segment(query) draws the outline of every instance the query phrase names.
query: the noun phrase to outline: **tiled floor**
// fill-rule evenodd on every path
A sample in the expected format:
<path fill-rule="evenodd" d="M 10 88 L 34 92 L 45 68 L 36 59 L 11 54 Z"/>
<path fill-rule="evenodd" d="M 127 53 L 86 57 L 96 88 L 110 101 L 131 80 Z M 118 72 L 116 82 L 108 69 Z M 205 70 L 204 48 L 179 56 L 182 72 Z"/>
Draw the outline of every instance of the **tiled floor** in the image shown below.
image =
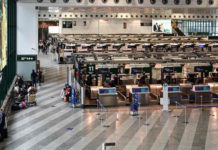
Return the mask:
<path fill-rule="evenodd" d="M 66 69 L 64 66 L 60 66 L 51 61 L 49 56 L 41 56 L 41 62 L 42 68 L 45 73 L 45 82 L 41 87 L 37 95 L 38 106 L 29 108 L 21 111 L 11 116 L 8 123 L 9 134 L 9 138 L 0 144 L 0 150 L 71 150 L 100 150 L 103 142 L 115 142 L 117 146 L 106 149 L 117 150 L 218 150 L 218 122 L 217 118 L 218 110 L 217 108 L 206 109 L 202 112 L 201 109 L 187 109 L 187 116 L 188 124 L 184 124 L 184 109 L 174 109 L 171 113 L 161 112 L 159 107 L 151 108 L 142 107 L 140 113 L 143 119 L 138 119 L 137 117 L 129 116 L 129 108 L 127 107 L 109 109 L 109 113 L 102 113 L 102 116 L 97 115 L 97 109 L 74 109 L 70 107 L 70 104 L 62 102 L 60 99 L 60 90 L 66 81 Z M 180 118 L 173 117 L 180 114 Z M 102 117 L 105 120 L 98 120 Z M 211 112 L 215 116 L 210 116 Z M 105 125 L 109 125 L 109 127 L 104 127 Z M 147 127 L 146 123 L 150 123 Z"/>

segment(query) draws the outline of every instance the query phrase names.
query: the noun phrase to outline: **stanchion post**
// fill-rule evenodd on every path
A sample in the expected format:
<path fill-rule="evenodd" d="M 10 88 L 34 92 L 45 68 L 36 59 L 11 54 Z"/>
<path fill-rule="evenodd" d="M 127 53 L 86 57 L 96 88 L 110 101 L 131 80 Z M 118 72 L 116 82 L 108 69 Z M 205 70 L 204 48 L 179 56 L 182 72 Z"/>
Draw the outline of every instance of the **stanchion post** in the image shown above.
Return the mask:
<path fill-rule="evenodd" d="M 186 108 L 187 109 L 185 106 L 185 119 L 184 123 L 187 124 L 188 123 L 187 120 L 187 115 L 186 117 L 187 113 L 186 110 L 187 112 Z"/>
<path fill-rule="evenodd" d="M 97 114 L 95 115 L 100 115 L 99 110 L 99 101 L 98 103 L 99 100 L 97 98 Z"/>
<path fill-rule="evenodd" d="M 148 117 L 147 119 L 147 108 L 145 108 L 146 117 L 145 120 L 146 118 L 145 123 L 144 125 L 149 126 L 150 125 L 147 121 Z"/>
<path fill-rule="evenodd" d="M 200 98 L 201 96 L 201 111 L 203 111 L 203 96 L 201 94 Z"/>
<path fill-rule="evenodd" d="M 139 101 L 138 106 L 139 104 L 138 115 L 138 119 L 141 120 L 142 118 L 140 114 L 140 105 L 141 103 Z"/>
<path fill-rule="evenodd" d="M 177 109 L 177 104 L 178 102 L 176 100 L 175 104 L 176 102 L 176 112 L 178 108 Z M 177 118 L 179 117 L 176 113 L 176 115 L 173 116 Z"/>

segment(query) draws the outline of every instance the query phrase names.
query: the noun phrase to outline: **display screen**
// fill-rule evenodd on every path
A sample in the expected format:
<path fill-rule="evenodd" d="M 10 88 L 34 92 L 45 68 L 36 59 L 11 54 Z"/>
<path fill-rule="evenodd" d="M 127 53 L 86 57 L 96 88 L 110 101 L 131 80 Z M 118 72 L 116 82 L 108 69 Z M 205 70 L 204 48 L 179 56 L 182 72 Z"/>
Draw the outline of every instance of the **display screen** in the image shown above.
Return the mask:
<path fill-rule="evenodd" d="M 130 69 L 124 69 L 124 73 L 127 74 L 129 74 Z"/>
<path fill-rule="evenodd" d="M 194 71 L 197 72 L 212 72 L 213 68 L 212 66 L 198 66 L 194 68 Z"/>
<path fill-rule="evenodd" d="M 143 72 L 146 73 L 150 73 L 151 72 L 151 68 L 149 67 L 145 67 L 144 69 L 143 67 Z"/>
<path fill-rule="evenodd" d="M 195 91 L 210 91 L 210 86 L 195 86 Z"/>
<path fill-rule="evenodd" d="M 172 67 L 166 67 L 162 70 L 166 73 L 170 73 L 174 72 L 174 68 Z"/>
<path fill-rule="evenodd" d="M 182 73 L 182 67 L 174 67 L 174 72 L 177 73 Z"/>
<path fill-rule="evenodd" d="M 171 20 L 152 20 L 152 32 L 155 33 L 172 33 L 172 31 Z"/>
<path fill-rule="evenodd" d="M 108 68 L 99 68 L 98 71 L 99 74 L 108 74 L 109 72 Z"/>
<path fill-rule="evenodd" d="M 180 90 L 180 88 L 178 87 L 168 87 L 168 92 L 179 92 Z"/>
<path fill-rule="evenodd" d="M 100 45 L 96 47 L 99 49 L 101 49 L 104 48 Z"/>
<path fill-rule="evenodd" d="M 0 14 L 0 24 L 1 28 L 0 33 L 0 71 L 6 66 L 7 62 L 7 25 L 8 27 L 7 22 L 7 6 L 8 0 L 1 0 L 0 3 L 1 1 Z"/>
<path fill-rule="evenodd" d="M 205 45 L 201 45 L 198 47 L 203 48 L 205 47 Z"/>
<path fill-rule="evenodd" d="M 72 25 L 72 21 L 63 21 L 62 27 L 65 28 L 72 28 L 73 26 Z"/>
<path fill-rule="evenodd" d="M 82 49 L 87 49 L 87 46 L 82 46 Z"/>
<path fill-rule="evenodd" d="M 59 26 L 48 26 L 49 35 L 50 34 L 59 34 L 60 33 L 59 28 Z"/>
<path fill-rule="evenodd" d="M 116 92 L 116 90 L 114 89 L 99 89 L 99 94 L 115 94 Z"/>
<path fill-rule="evenodd" d="M 151 45 L 143 45 L 142 48 L 147 48 Z"/>
<path fill-rule="evenodd" d="M 132 88 L 132 92 L 135 93 L 142 93 L 149 92 L 148 88 Z"/>
<path fill-rule="evenodd" d="M 143 72 L 142 68 L 132 68 L 132 74 L 142 73 Z"/>
<path fill-rule="evenodd" d="M 110 68 L 110 73 L 114 74 L 118 74 L 118 68 Z"/>

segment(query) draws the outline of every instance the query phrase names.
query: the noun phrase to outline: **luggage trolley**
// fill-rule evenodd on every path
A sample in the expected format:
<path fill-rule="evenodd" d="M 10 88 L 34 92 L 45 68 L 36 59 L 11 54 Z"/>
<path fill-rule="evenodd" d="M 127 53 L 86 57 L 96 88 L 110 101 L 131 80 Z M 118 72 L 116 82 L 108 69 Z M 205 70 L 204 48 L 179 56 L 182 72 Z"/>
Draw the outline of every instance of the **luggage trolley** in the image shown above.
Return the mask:
<path fill-rule="evenodd" d="M 28 96 L 28 100 L 27 104 L 28 106 L 32 106 L 35 105 L 36 106 L 37 105 L 36 98 L 36 94 L 31 94 L 29 95 Z"/>

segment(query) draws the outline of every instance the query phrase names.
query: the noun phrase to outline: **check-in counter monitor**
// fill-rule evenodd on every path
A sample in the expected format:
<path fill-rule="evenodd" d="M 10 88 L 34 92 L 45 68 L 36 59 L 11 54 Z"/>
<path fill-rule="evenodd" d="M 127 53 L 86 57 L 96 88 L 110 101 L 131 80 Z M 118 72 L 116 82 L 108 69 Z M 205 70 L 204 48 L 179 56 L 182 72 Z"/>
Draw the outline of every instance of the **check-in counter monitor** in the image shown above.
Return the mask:
<path fill-rule="evenodd" d="M 103 86 L 90 86 L 90 99 L 92 100 L 96 100 L 98 96 L 98 90 L 101 88 L 103 88 Z"/>
<path fill-rule="evenodd" d="M 148 85 L 150 86 L 150 92 L 151 98 L 157 100 L 159 103 L 160 99 L 161 93 L 163 86 L 160 84 L 152 84 Z"/>
<path fill-rule="evenodd" d="M 135 93 L 136 94 L 138 94 L 138 102 L 142 105 L 148 105 L 149 103 L 149 92 L 150 94 L 149 89 L 148 87 L 135 87 L 137 88 L 132 88 L 130 91 L 130 102 L 133 102 L 134 100 Z"/>
<path fill-rule="evenodd" d="M 211 94 L 210 86 L 208 85 L 193 85 L 192 92 L 190 100 L 193 102 L 197 103 L 201 103 L 201 101 L 204 102 L 211 102 L 211 97 L 212 99 Z"/>
<path fill-rule="evenodd" d="M 188 83 L 184 83 L 180 84 L 180 89 L 182 93 L 182 98 L 185 99 L 189 99 L 191 94 L 192 88 L 193 87 L 192 84 Z"/>
<path fill-rule="evenodd" d="M 98 98 L 101 103 L 105 106 L 117 106 L 117 94 L 118 96 L 116 89 L 114 88 L 100 88 L 98 91 Z"/>
<path fill-rule="evenodd" d="M 168 86 L 168 97 L 170 101 L 171 104 L 174 104 L 174 101 L 181 101 L 181 94 L 180 87 L 178 86 Z"/>

